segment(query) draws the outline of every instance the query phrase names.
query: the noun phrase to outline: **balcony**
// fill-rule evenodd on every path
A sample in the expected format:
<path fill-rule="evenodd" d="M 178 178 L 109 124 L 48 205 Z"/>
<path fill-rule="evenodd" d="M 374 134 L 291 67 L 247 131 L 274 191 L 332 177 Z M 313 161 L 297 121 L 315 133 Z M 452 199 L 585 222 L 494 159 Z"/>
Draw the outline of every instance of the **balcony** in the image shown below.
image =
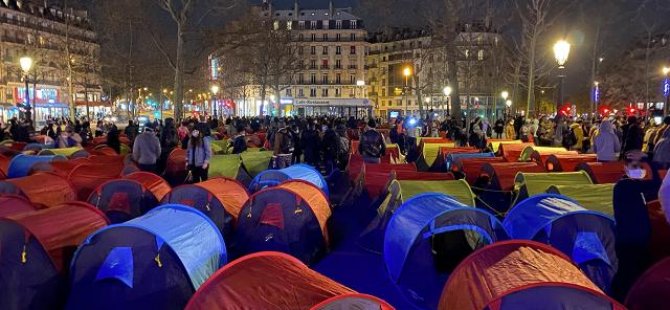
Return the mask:
<path fill-rule="evenodd" d="M 342 66 L 341 65 L 338 65 L 334 66 L 334 69 L 339 70 L 343 69 L 342 68 Z"/>
<path fill-rule="evenodd" d="M 350 65 L 349 64 L 348 69 L 357 69 L 357 65 Z"/>
<path fill-rule="evenodd" d="M 322 70 L 329 70 L 331 67 L 328 65 L 321 65 L 320 68 Z"/>

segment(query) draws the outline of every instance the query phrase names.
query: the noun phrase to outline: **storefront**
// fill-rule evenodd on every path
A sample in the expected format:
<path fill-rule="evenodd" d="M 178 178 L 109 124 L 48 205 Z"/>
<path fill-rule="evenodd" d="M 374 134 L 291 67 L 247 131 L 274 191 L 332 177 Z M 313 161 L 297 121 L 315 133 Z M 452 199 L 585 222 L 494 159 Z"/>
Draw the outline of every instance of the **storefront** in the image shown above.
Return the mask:
<path fill-rule="evenodd" d="M 112 112 L 111 103 L 107 102 L 94 102 L 76 101 L 76 114 L 79 116 L 83 116 L 87 115 L 87 107 L 88 109 L 88 115 L 89 119 L 94 120 L 102 119 L 106 117 L 111 116 Z"/>
<path fill-rule="evenodd" d="M 373 106 L 369 99 L 336 99 L 325 98 L 323 99 L 296 99 L 293 105 L 297 115 L 306 116 L 318 116 L 325 115 L 345 117 L 353 116 L 360 118 L 369 116 L 372 111 Z"/>

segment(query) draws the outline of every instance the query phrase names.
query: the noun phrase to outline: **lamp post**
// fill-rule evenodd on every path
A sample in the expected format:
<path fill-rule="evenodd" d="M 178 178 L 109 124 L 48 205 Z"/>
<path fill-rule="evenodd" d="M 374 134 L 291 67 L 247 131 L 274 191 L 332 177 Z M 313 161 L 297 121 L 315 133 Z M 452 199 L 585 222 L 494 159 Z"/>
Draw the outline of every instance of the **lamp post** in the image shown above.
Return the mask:
<path fill-rule="evenodd" d="M 408 66 L 403 69 L 403 75 L 405 78 L 405 85 L 403 93 L 404 97 L 405 104 L 404 107 L 404 116 L 408 115 L 407 114 L 408 102 L 408 95 L 407 93 L 409 89 L 409 85 L 408 83 L 410 75 L 411 77 L 412 72 L 411 68 Z"/>
<path fill-rule="evenodd" d="M 559 73 L 558 77 L 559 79 L 559 96 L 557 104 L 557 112 L 563 103 L 564 99 L 564 83 L 565 75 L 564 71 L 565 69 L 565 65 L 568 59 L 571 47 L 570 43 L 564 40 L 560 40 L 555 44 L 553 48 L 555 59 L 558 65 Z"/>
<path fill-rule="evenodd" d="M 24 74 L 25 90 L 25 119 L 29 122 L 31 122 L 31 111 L 30 100 L 29 87 L 28 74 L 32 67 L 33 63 L 33 59 L 29 56 L 25 56 L 20 58 L 19 62 Z"/>
<path fill-rule="evenodd" d="M 670 67 L 664 67 L 663 69 L 663 73 L 665 77 L 664 82 L 664 87 L 663 87 L 665 98 L 665 102 L 663 108 L 663 112 L 664 116 L 668 116 L 669 111 L 670 107 Z"/>
<path fill-rule="evenodd" d="M 501 98 L 503 99 L 503 103 L 506 104 L 507 99 L 508 101 L 509 96 L 509 92 L 507 91 L 502 91 L 501 94 Z"/>
<path fill-rule="evenodd" d="M 445 86 L 443 90 L 443 93 L 447 100 L 446 108 L 447 114 L 448 115 L 450 115 L 450 111 L 451 101 L 450 96 L 452 92 L 452 88 L 449 86 Z M 444 103 L 444 100 L 443 101 Z"/>
<path fill-rule="evenodd" d="M 217 85 L 212 85 L 210 89 L 213 95 L 213 100 L 212 98 L 214 117 L 216 119 L 218 119 L 218 113 L 217 108 L 218 104 L 217 99 L 217 95 L 220 90 L 220 87 Z"/>

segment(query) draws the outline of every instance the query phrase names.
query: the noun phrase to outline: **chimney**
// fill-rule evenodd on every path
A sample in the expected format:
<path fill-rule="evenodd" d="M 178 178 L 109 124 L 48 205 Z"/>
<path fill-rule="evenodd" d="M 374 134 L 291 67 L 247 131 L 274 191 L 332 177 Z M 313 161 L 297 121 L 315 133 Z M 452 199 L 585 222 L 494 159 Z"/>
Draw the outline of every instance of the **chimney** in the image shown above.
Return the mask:
<path fill-rule="evenodd" d="M 295 19 L 297 20 L 299 15 L 299 5 L 298 0 L 294 0 L 294 12 L 293 14 Z"/>
<path fill-rule="evenodd" d="M 329 17 L 330 15 L 332 19 L 332 15 L 333 17 L 335 12 L 334 9 L 333 1 L 331 1 L 333 0 L 329 1 Z"/>

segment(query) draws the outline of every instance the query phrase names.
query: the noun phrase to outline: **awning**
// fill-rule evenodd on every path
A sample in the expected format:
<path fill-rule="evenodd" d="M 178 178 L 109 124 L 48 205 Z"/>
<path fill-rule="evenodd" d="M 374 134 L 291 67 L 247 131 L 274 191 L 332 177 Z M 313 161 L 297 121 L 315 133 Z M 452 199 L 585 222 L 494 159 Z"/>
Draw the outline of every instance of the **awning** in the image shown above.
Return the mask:
<path fill-rule="evenodd" d="M 365 99 L 331 99 L 328 98 L 324 99 L 296 99 L 294 102 L 294 106 L 328 107 L 368 107 L 372 106 L 371 100 Z"/>
<path fill-rule="evenodd" d="M 68 108 L 68 104 L 64 103 L 56 102 L 52 102 L 54 103 L 35 103 L 35 107 L 38 108 L 62 108 L 60 109 Z"/>

